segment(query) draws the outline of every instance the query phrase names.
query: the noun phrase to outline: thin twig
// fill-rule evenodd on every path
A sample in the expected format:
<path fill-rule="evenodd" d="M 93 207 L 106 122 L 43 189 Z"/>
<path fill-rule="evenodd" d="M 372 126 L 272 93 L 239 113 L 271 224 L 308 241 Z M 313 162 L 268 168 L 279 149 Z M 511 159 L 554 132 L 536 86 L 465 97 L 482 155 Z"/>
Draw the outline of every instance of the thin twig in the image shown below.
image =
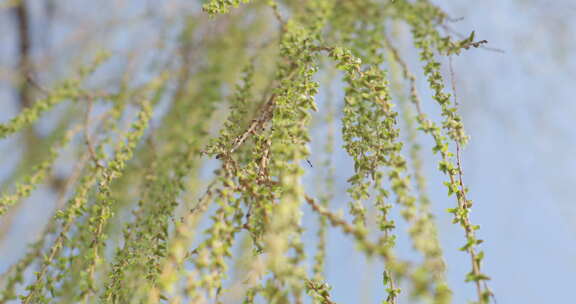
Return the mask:
<path fill-rule="evenodd" d="M 90 116 L 93 106 L 93 99 L 92 97 L 88 97 L 87 102 L 88 100 L 87 108 L 85 112 L 84 119 L 84 129 L 83 127 L 84 135 L 85 143 L 86 143 L 90 156 L 97 167 L 102 167 L 98 160 L 97 154 L 94 148 L 94 146 L 89 133 L 90 123 Z"/>
<path fill-rule="evenodd" d="M 456 150 L 456 166 L 458 177 L 458 184 L 460 188 L 461 196 L 458 201 L 462 201 L 461 207 L 467 208 L 471 207 L 470 203 L 466 197 L 466 188 L 463 181 L 463 169 L 461 153 L 461 146 L 459 142 L 455 140 Z M 452 58 L 450 55 L 449 58 L 450 80 L 454 98 L 454 102 L 457 107 L 459 104 L 456 92 L 456 88 L 455 75 L 452 63 Z M 480 273 L 480 266 L 477 258 L 476 260 L 477 254 L 471 246 L 468 250 L 471 256 L 473 271 L 476 275 Z M 495 297 L 487 285 L 486 281 L 481 282 L 476 280 L 477 289 L 479 294 L 479 299 L 482 299 L 481 287 L 479 286 L 482 284 L 484 288 L 489 294 L 491 298 L 495 301 Z M 454 183 L 452 176 L 450 176 L 451 182 Z M 467 228 L 467 233 L 471 233 Z"/>
<path fill-rule="evenodd" d="M 391 42 L 391 41 L 386 34 L 387 33 L 383 33 L 383 39 L 385 43 L 391 52 L 395 60 L 401 67 L 404 78 L 408 79 L 410 83 L 410 87 L 411 101 L 415 106 L 419 117 L 422 117 L 423 113 L 421 106 L 420 98 L 416 86 L 416 78 L 410 71 L 408 67 L 406 62 L 402 58 L 398 50 Z"/>
<path fill-rule="evenodd" d="M 503 54 L 506 53 L 504 50 L 497 48 L 490 47 L 483 45 L 488 42 L 486 40 L 482 40 L 471 44 L 471 46 L 473 46 L 477 48 L 481 48 L 486 50 Z M 439 25 L 449 33 L 453 34 L 457 37 L 461 39 L 463 39 L 467 38 L 465 35 L 456 31 L 447 25 L 443 24 Z M 470 47 L 468 45 L 467 49 Z"/>

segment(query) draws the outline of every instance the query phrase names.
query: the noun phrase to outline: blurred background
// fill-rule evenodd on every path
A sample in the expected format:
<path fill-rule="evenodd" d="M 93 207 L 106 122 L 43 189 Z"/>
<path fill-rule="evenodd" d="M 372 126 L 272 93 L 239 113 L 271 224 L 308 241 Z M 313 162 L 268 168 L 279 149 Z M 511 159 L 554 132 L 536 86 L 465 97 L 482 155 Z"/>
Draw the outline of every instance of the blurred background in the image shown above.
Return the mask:
<path fill-rule="evenodd" d="M 487 48 L 472 49 L 452 58 L 454 81 L 462 115 L 471 140 L 463 154 L 464 177 L 474 204 L 471 221 L 481 226 L 478 236 L 486 242 L 481 246 L 486 253 L 483 269 L 492 278 L 490 285 L 499 304 L 530 303 L 573 303 L 574 275 L 576 271 L 576 207 L 574 200 L 576 184 L 576 129 L 573 125 L 576 117 L 576 17 L 576 3 L 572 0 L 449 1 L 435 0 L 455 21 L 448 24 L 446 31 L 467 36 L 474 29 L 477 38 L 488 40 Z M 39 87 L 50 86 L 99 49 L 106 48 L 114 55 L 98 75 L 100 82 L 121 82 L 121 70 L 132 69 L 134 77 L 146 79 L 156 63 L 171 55 L 171 46 L 163 44 L 177 33 L 172 29 L 180 14 L 200 14 L 200 3 L 193 1 L 152 1 L 110 0 L 79 3 L 71 0 L 26 1 L 26 10 L 15 10 L 17 1 L 0 0 L 0 122 L 6 122 L 30 102 L 33 93 L 19 89 L 18 81 L 22 76 L 17 68 L 22 61 Z M 330 232 L 328 242 L 327 278 L 337 303 L 373 303 L 382 297 L 380 264 L 367 260 L 355 251 L 354 243 L 335 230 Z M 425 171 L 448 267 L 448 280 L 454 292 L 454 303 L 463 303 L 474 298 L 473 285 L 462 282 L 470 267 L 468 256 L 457 249 L 465 243 L 461 227 L 452 224 L 446 209 L 455 206 L 454 198 L 448 198 L 433 155 L 425 148 Z M 44 185 L 22 204 L 0 219 L 0 274 L 21 257 L 47 221 L 46 213 L 54 211 L 56 196 L 50 185 Z M 0 141 L 0 179 L 3 189 L 7 188 L 22 159 L 35 159 L 33 154 L 46 152 L 46 147 L 25 144 L 28 136 L 43 136 L 55 127 L 62 108 L 57 107 L 34 128 L 35 135 L 25 134 Z M 350 160 L 340 147 L 339 128 L 336 124 L 336 152 L 332 157 L 337 175 L 332 209 L 346 209 L 346 180 L 352 167 Z M 408 34 L 400 28 L 400 47 L 410 59 L 410 65 L 417 71 L 420 67 Z M 336 81 L 317 98 L 321 106 L 330 98 L 337 104 L 342 104 Z M 425 107 L 433 112 L 435 107 L 423 81 L 419 84 Z M 399 255 L 412 255 L 408 240 L 401 237 L 398 246 Z M 312 143 L 312 163 L 321 163 L 321 144 Z M 65 154 L 56 171 L 68 172 Z M 326 129 L 314 128 L 313 139 L 322 137 Z M 443 58 L 446 79 L 450 78 L 448 58 Z M 304 221 L 312 223 L 316 215 L 307 213 Z M 309 225 L 312 242 L 314 224 Z M 423 139 L 426 148 L 431 145 Z M 51 183 L 62 182 L 55 178 Z"/>

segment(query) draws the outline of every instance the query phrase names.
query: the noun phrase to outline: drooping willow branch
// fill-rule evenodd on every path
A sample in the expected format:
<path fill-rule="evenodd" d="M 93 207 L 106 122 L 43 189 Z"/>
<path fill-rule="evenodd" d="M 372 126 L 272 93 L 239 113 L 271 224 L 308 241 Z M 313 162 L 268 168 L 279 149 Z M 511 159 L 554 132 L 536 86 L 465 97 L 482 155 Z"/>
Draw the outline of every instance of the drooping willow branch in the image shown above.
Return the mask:
<path fill-rule="evenodd" d="M 457 42 L 437 32 L 447 15 L 428 1 L 322 0 L 261 2 L 213 0 L 202 6 L 211 18 L 191 16 L 183 22 L 175 56 L 161 66 L 178 67 L 167 72 L 154 70 L 152 80 L 139 87 L 124 86 L 119 93 L 97 98 L 82 86 L 92 67 L 80 73 L 81 77 L 47 90 L 47 96 L 0 127 L 0 139 L 29 127 L 50 109 L 68 99 L 84 101 L 80 125 L 84 132 L 80 149 L 89 161 L 81 170 L 71 197 L 46 228 L 45 233 L 31 250 L 8 274 L 2 301 L 15 299 L 18 284 L 28 285 L 21 298 L 24 303 L 72 302 L 139 303 L 221 301 L 234 290 L 236 301 L 243 299 L 245 303 L 302 303 L 307 293 L 314 303 L 336 303 L 330 293 L 329 277 L 322 275 L 326 257 L 330 255 L 326 242 L 327 231 L 338 230 L 357 242 L 360 253 L 382 259 L 384 304 L 398 303 L 405 285 L 413 298 L 440 304 L 452 301 L 442 249 L 424 185 L 415 126 L 434 140 L 432 152 L 440 155 L 439 169 L 448 176 L 449 195 L 455 194 L 454 221 L 464 228 L 467 244 L 462 248 L 472 259 L 472 269 L 465 279 L 475 282 L 479 304 L 489 303 L 491 293 L 481 270 L 482 252 L 469 214 L 471 205 L 463 179 L 460 152 L 468 139 L 454 99 L 446 92 L 438 56 L 455 54 L 484 45 L 485 41 L 475 41 L 473 34 Z M 317 187 L 326 189 L 312 194 L 304 181 L 304 164 L 317 141 L 311 134 L 316 113 L 325 111 L 326 102 L 317 102 L 324 74 L 334 66 L 340 71 L 343 104 L 340 122 L 344 151 L 352 160 L 354 169 L 347 181 L 350 221 L 330 211 L 336 200 L 335 177 L 322 178 Z M 386 34 L 390 23 L 402 23 L 410 29 L 430 88 L 441 113 L 439 124 L 426 116 L 416 86 L 418 79 Z M 0 199 L 0 215 L 28 195 L 49 173 L 63 144 L 76 144 L 64 134 L 41 164 L 16 190 Z M 407 106 L 399 115 L 385 65 L 392 69 L 397 65 L 409 88 L 409 98 L 416 114 Z M 423 259 L 419 264 L 396 254 L 395 243 L 400 233 L 396 220 L 406 221 L 412 246 Z M 318 243 L 311 246 L 304 238 L 303 212 L 309 205 L 318 221 Z M 238 260 L 235 250 L 248 257 L 243 270 L 237 277 L 229 278 Z M 101 123 L 90 116 L 100 106 L 108 113 Z M 201 177 L 208 168 L 213 172 L 207 187 L 202 187 Z M 312 269 L 306 267 L 311 247 L 317 248 Z M 401 138 L 402 120 L 408 125 L 409 140 Z M 37 267 L 35 276 L 23 278 L 25 270 Z M 393 208 L 399 208 L 400 219 L 393 218 Z M 409 144 L 411 157 L 404 157 L 405 146 Z M 218 127 L 217 136 L 211 136 L 214 125 Z M 127 133 L 119 126 L 130 123 Z M 450 152 L 450 145 L 456 146 L 456 155 Z M 265 45 L 250 50 L 248 45 Z M 377 228 L 370 226 L 374 216 Z M 243 238 L 247 245 L 238 245 Z"/>

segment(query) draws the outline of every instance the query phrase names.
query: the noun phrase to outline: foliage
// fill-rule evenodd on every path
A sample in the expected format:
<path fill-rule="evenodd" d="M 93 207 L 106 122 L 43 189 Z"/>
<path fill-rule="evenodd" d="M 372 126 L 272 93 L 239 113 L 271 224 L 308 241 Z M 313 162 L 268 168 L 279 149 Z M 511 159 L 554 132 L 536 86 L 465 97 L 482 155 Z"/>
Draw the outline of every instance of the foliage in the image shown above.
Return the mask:
<path fill-rule="evenodd" d="M 460 154 L 468 139 L 454 97 L 446 91 L 439 58 L 482 46 L 486 41 L 474 41 L 474 34 L 456 42 L 438 29 L 451 18 L 428 0 L 373 0 L 245 1 L 215 0 L 205 1 L 201 18 L 194 14 L 182 17 L 176 28 L 180 31 L 172 57 L 151 69 L 154 76 L 139 86 L 126 82 L 99 90 L 89 87 L 88 82 L 114 53 L 99 55 L 75 76 L 40 93 L 45 95 L 6 123 L 0 124 L 0 138 L 15 136 L 38 122 L 41 116 L 60 103 L 75 113 L 63 130 L 54 131 L 53 147 L 42 161 L 27 168 L 23 178 L 0 197 L 0 216 L 6 217 L 51 176 L 61 150 L 71 145 L 78 154 L 75 169 L 60 192 L 63 202 L 27 254 L 2 275 L 1 303 L 17 299 L 24 303 L 180 303 L 231 302 L 302 303 L 307 294 L 313 303 L 334 303 L 324 271 L 327 231 L 333 228 L 356 240 L 360 253 L 383 260 L 382 280 L 386 295 L 382 303 L 398 303 L 402 294 L 434 303 L 451 303 L 453 290 L 446 284 L 446 267 L 426 186 L 420 136 L 428 136 L 435 144 L 430 154 L 439 155 L 438 168 L 447 178 L 448 196 L 455 196 L 454 223 L 461 226 L 467 239 L 461 250 L 471 258 L 471 269 L 464 279 L 473 283 L 477 292 L 475 303 L 489 303 L 492 295 L 481 267 L 483 254 L 470 214 L 472 205 L 463 181 Z M 334 151 L 334 126 L 339 116 L 328 98 L 317 103 L 319 91 L 336 81 L 344 94 L 341 119 L 343 147 L 354 163 L 353 175 L 348 178 L 349 218 L 332 211 L 335 171 L 329 155 Z M 441 113 L 440 121 L 424 112 L 416 77 L 395 45 L 398 35 L 388 38 L 397 26 L 408 27 L 429 87 Z M 319 165 L 310 163 L 311 129 L 320 116 L 329 132 L 325 145 L 326 160 Z M 422 258 L 418 263 L 397 255 L 394 248 L 399 233 L 396 221 L 406 221 L 412 246 Z M 303 214 L 308 205 L 317 216 L 318 230 L 314 245 L 304 241 Z M 311 194 L 303 183 L 306 167 L 315 172 L 320 191 Z M 200 176 L 209 160 L 217 160 L 217 168 L 208 184 Z M 315 245 L 314 268 L 308 269 L 306 260 Z M 401 218 L 395 219 L 390 210 L 399 207 Z M 371 214 L 376 214 L 377 230 L 370 223 Z M 218 135 L 211 131 L 218 124 Z M 228 109 L 224 120 L 222 108 Z"/>

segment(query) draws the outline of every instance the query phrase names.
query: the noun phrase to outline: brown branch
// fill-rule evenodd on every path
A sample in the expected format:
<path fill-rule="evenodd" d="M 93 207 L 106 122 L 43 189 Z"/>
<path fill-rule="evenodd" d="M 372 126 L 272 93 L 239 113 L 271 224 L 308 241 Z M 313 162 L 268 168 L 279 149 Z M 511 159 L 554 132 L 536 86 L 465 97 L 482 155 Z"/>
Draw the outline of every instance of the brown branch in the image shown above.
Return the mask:
<path fill-rule="evenodd" d="M 258 117 L 252 121 L 245 131 L 234 140 L 232 144 L 232 147 L 229 152 L 231 155 L 235 151 L 246 141 L 248 137 L 251 133 L 255 133 L 257 129 L 261 129 L 265 123 L 271 119 L 272 115 L 274 101 L 276 97 L 276 94 L 272 94 L 264 105 Z"/>
<path fill-rule="evenodd" d="M 91 137 L 89 133 L 90 123 L 90 116 L 93 106 L 93 99 L 90 95 L 87 100 L 87 108 L 85 112 L 84 119 L 84 125 L 83 129 L 84 133 L 84 139 L 88 149 L 89 154 L 92 160 L 97 167 L 101 167 L 101 165 L 98 160 L 97 154 L 94 148 L 94 145 L 91 139 Z"/>
<path fill-rule="evenodd" d="M 29 19 L 29 12 L 25 1 L 21 0 L 14 8 L 14 14 L 16 21 L 17 34 L 19 38 L 18 50 L 19 54 L 18 62 L 19 78 L 18 96 L 21 109 L 31 106 L 32 102 L 32 97 L 29 85 L 26 81 L 28 74 L 32 72 L 31 59 L 32 37 L 31 38 Z"/>
<path fill-rule="evenodd" d="M 252 120 L 252 121 L 245 131 L 234 139 L 232 143 L 232 147 L 228 153 L 231 154 L 235 152 L 248 138 L 250 134 L 256 134 L 257 130 L 261 130 L 266 122 L 267 122 L 271 119 L 273 115 L 274 105 L 275 98 L 277 97 L 276 93 L 272 93 L 272 94 L 262 106 L 260 112 L 256 118 Z M 286 79 L 291 79 L 294 75 L 297 69 L 297 65 L 293 65 L 291 71 L 287 77 L 286 75 Z M 224 156 L 222 155 L 218 155 L 217 158 L 218 159 Z"/>
<path fill-rule="evenodd" d="M 456 166 L 458 183 L 461 195 L 457 195 L 458 201 L 461 208 L 467 209 L 471 207 L 471 201 L 467 200 L 466 194 L 467 190 L 463 181 L 463 169 L 461 157 L 461 146 L 459 141 L 455 141 L 456 149 Z M 476 276 L 480 274 L 480 263 L 477 257 L 478 255 L 472 246 L 467 250 L 471 257 L 473 272 Z M 452 63 L 452 59 L 450 56 L 449 59 L 450 81 L 454 97 L 454 102 L 456 106 L 460 105 L 457 99 L 456 88 L 455 75 Z M 475 281 L 479 299 L 483 299 L 482 285 L 492 299 L 495 299 L 494 295 L 487 285 L 486 281 L 481 282 L 477 280 Z M 472 225 L 468 217 L 464 217 L 465 225 L 465 230 L 467 235 L 475 233 L 471 227 Z M 455 179 L 453 174 L 450 174 L 451 183 L 454 184 Z"/>
<path fill-rule="evenodd" d="M 273 11 L 273 13 L 276 19 L 277 19 L 281 26 L 281 29 L 284 30 L 286 23 L 285 19 L 284 19 L 280 13 L 278 8 L 278 4 L 276 2 L 272 2 L 270 5 Z"/>
<path fill-rule="evenodd" d="M 324 283 L 313 280 L 306 279 L 305 284 L 306 288 L 314 293 L 321 299 L 321 303 L 324 304 L 335 304 L 337 303 L 333 302 L 328 291 L 328 286 Z"/>
<path fill-rule="evenodd" d="M 421 106 L 420 98 L 416 86 L 416 78 L 410 71 L 408 67 L 406 62 L 401 57 L 398 50 L 391 42 L 386 33 L 383 33 L 383 39 L 388 48 L 391 52 L 396 62 L 401 66 L 404 78 L 408 79 L 410 83 L 410 88 L 411 100 L 414 104 L 416 108 L 419 117 L 422 117 L 423 113 Z"/>

